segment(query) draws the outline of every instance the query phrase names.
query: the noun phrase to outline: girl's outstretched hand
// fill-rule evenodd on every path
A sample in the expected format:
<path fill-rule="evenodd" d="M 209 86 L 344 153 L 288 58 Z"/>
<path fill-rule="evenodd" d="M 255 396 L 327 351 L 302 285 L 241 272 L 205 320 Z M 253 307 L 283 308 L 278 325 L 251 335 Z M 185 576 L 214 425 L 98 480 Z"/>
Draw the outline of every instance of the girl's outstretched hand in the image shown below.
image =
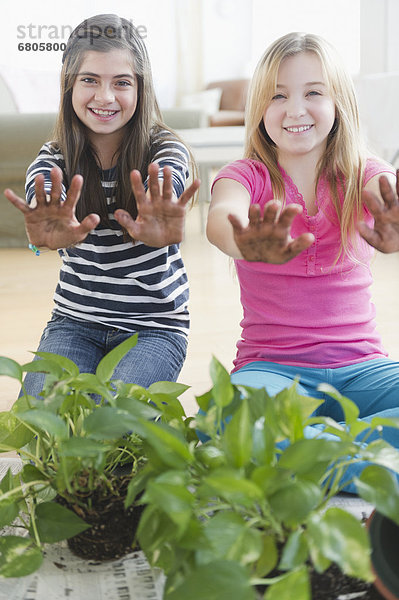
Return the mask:
<path fill-rule="evenodd" d="M 290 235 L 290 229 L 294 218 L 303 210 L 300 205 L 289 205 L 280 212 L 280 202 L 271 201 L 266 204 L 262 218 L 260 205 L 251 205 L 249 209 L 249 223 L 245 228 L 236 216 L 230 214 L 228 218 L 233 227 L 234 240 L 244 259 L 248 261 L 256 261 L 277 264 L 284 264 L 312 245 L 314 238 L 313 234 L 307 233 L 301 235 L 293 240 Z"/>
<path fill-rule="evenodd" d="M 4 193 L 7 199 L 24 215 L 26 232 L 30 242 L 36 246 L 52 249 L 65 248 L 83 241 L 89 232 L 97 226 L 100 220 L 99 215 L 91 214 L 84 218 L 80 224 L 75 215 L 75 209 L 83 183 L 83 178 L 79 175 L 73 176 L 65 201 L 61 201 L 62 179 L 62 171 L 57 167 L 53 167 L 50 173 L 52 186 L 49 200 L 47 199 L 44 185 L 45 179 L 42 173 L 35 178 L 35 191 L 36 205 L 32 208 L 11 190 L 7 189 Z"/>
<path fill-rule="evenodd" d="M 384 253 L 391 253 L 399 250 L 399 169 L 396 175 L 396 191 L 392 188 L 386 176 L 379 177 L 379 186 L 380 192 L 383 202 L 373 192 L 364 190 L 362 193 L 362 199 L 369 209 L 374 218 L 374 228 L 371 228 L 363 222 L 358 224 L 358 229 L 362 237 L 372 246 Z"/>
<path fill-rule="evenodd" d="M 195 180 L 183 193 L 177 201 L 173 195 L 172 172 L 170 167 L 164 167 L 163 173 L 164 177 L 162 190 L 161 190 L 158 177 L 159 168 L 156 163 L 151 163 L 148 170 L 149 176 L 148 194 L 145 191 L 140 173 L 137 169 L 131 172 L 131 183 L 137 206 L 137 217 L 135 221 L 127 211 L 120 209 L 116 210 L 114 214 L 115 218 L 128 232 L 133 239 L 138 240 L 149 246 L 161 248 L 172 244 L 179 243 L 183 240 L 186 205 L 200 186 L 199 180 Z"/>

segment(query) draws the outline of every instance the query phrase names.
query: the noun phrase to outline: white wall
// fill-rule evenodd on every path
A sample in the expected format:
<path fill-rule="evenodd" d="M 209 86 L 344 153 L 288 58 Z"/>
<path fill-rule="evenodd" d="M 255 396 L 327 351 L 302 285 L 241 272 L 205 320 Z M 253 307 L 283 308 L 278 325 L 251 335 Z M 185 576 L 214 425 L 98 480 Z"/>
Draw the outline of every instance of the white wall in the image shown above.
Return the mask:
<path fill-rule="evenodd" d="M 205 0 L 202 18 L 203 36 L 204 76 L 205 84 L 216 80 L 249 77 L 252 75 L 251 63 L 253 28 L 251 4 L 253 0 Z"/>
<path fill-rule="evenodd" d="M 397 114 L 397 110 L 399 95 L 399 38 L 397 34 L 397 26 L 399 22 L 399 0 L 361 0 L 360 13 L 361 32 L 360 49 L 361 53 L 360 68 L 360 74 L 356 81 L 361 116 L 371 149 L 378 155 L 392 161 L 399 147 L 399 120 Z"/>
<path fill-rule="evenodd" d="M 399 71 L 399 38 L 398 34 L 399 12 L 399 4 L 398 0 L 361 0 L 361 13 L 360 11 L 362 36 L 361 37 L 361 59 L 360 74 L 387 72 L 388 71 Z"/>
<path fill-rule="evenodd" d="M 18 44 L 48 43 L 66 42 L 72 29 L 85 19 L 95 14 L 106 13 L 116 13 L 130 20 L 145 33 L 145 42 L 150 55 L 158 96 L 162 97 L 165 105 L 173 105 L 175 98 L 175 86 L 177 63 L 175 0 L 115 0 L 111 3 L 107 0 L 69 0 L 65 2 L 19 0 L 13 3 L 8 2 L 7 11 L 7 26 L 2 28 L 0 39 L 0 73 L 4 76 L 16 95 L 20 112 L 47 112 L 56 111 L 58 107 L 58 85 L 62 51 L 50 51 L 18 50 Z"/>
<path fill-rule="evenodd" d="M 336 47 L 351 74 L 356 74 L 360 67 L 360 8 L 361 0 L 281 0 L 277 2 L 270 0 L 252 0 L 253 7 L 252 54 L 254 66 L 269 44 L 282 35 L 294 31 L 299 31 L 316 34 L 325 38 Z"/>
<path fill-rule="evenodd" d="M 306 30 L 323 35 L 335 45 L 346 62 L 351 73 L 367 73 L 384 70 L 399 70 L 399 37 L 396 32 L 399 21 L 399 0 L 279 0 L 160 0 L 115 0 L 110 4 L 109 0 L 69 0 L 65 2 L 21 0 L 7 3 L 6 27 L 2 28 L 0 39 L 0 72 L 6 74 L 18 99 L 19 108 L 24 112 L 58 110 L 58 79 L 61 61 L 61 52 L 18 51 L 18 42 L 66 41 L 69 31 L 84 19 L 96 12 L 115 12 L 133 21 L 135 25 L 145 27 L 147 31 L 146 43 L 150 54 L 158 97 L 163 107 L 172 106 L 183 92 L 190 92 L 202 89 L 205 84 L 213 80 L 250 76 L 258 59 L 268 44 L 278 36 L 293 30 Z M 49 38 L 50 26 L 58 28 L 59 40 Z M 43 28 L 39 39 L 39 25 Z M 29 37 L 29 24 L 33 37 Z"/>

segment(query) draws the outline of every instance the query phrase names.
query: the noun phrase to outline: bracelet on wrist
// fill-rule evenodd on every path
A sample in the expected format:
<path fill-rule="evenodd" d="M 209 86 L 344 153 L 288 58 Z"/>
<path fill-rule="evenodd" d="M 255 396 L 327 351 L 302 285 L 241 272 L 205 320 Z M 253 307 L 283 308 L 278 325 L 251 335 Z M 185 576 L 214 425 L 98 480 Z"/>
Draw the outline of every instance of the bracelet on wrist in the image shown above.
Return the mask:
<path fill-rule="evenodd" d="M 50 250 L 44 250 L 46 251 L 41 250 L 38 248 L 33 244 L 29 243 L 28 246 L 28 247 L 36 256 L 40 256 L 43 252 L 46 252 Z"/>
<path fill-rule="evenodd" d="M 36 256 L 40 256 L 40 250 L 34 245 L 30 243 L 29 242 L 28 247 Z"/>

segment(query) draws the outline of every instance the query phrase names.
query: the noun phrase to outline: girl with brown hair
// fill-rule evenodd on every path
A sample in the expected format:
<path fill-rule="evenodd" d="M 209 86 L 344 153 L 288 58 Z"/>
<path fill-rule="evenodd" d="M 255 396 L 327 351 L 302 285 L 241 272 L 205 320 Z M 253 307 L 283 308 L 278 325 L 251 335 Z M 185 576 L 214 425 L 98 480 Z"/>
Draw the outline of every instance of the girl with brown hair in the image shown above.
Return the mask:
<path fill-rule="evenodd" d="M 93 373 L 102 357 L 126 338 L 138 332 L 138 343 L 118 365 L 114 378 L 147 386 L 158 380 L 176 380 L 185 358 L 189 323 L 187 277 L 179 249 L 183 236 L 186 205 L 199 186 L 197 180 L 184 192 L 190 154 L 178 137 L 163 124 L 155 96 L 147 51 L 138 32 L 130 22 L 115 15 L 98 15 L 86 20 L 72 32 L 63 55 L 60 108 L 53 141 L 44 144 L 37 158 L 28 169 L 26 187 L 27 203 L 8 189 L 5 196 L 24 214 L 29 241 L 35 246 L 58 250 L 62 259 L 60 277 L 54 296 L 55 308 L 40 342 L 39 351 L 53 352 L 74 360 L 82 372 Z M 25 382 L 27 393 L 34 396 L 42 389 L 42 374 L 28 373 Z"/>

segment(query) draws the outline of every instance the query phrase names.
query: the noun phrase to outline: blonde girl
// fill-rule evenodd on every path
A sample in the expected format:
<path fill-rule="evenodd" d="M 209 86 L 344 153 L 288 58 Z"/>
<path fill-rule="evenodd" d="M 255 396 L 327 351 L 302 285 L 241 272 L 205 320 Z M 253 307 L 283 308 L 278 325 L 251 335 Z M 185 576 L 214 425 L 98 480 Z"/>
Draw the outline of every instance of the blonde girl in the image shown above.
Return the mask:
<path fill-rule="evenodd" d="M 399 415 L 399 364 L 388 359 L 375 326 L 375 310 L 370 298 L 372 244 L 385 252 L 399 250 L 399 207 L 396 193 L 390 188 L 395 179 L 392 167 L 367 154 L 362 141 L 357 104 L 352 83 L 335 52 L 326 41 L 315 35 L 292 33 L 281 37 L 268 48 L 257 66 L 250 89 L 246 119 L 246 141 L 245 158 L 223 168 L 215 178 L 207 228 L 208 240 L 234 259 L 240 284 L 243 309 L 242 331 L 232 376 L 233 382 L 267 389 L 271 395 L 288 386 L 298 376 L 300 393 L 325 399 L 318 412 L 340 420 L 342 416 L 338 403 L 318 392 L 318 385 L 326 381 L 358 404 L 361 418 L 368 419 L 378 413 Z M 395 445 L 399 447 L 399 435 L 391 430 L 386 430 Z"/>

